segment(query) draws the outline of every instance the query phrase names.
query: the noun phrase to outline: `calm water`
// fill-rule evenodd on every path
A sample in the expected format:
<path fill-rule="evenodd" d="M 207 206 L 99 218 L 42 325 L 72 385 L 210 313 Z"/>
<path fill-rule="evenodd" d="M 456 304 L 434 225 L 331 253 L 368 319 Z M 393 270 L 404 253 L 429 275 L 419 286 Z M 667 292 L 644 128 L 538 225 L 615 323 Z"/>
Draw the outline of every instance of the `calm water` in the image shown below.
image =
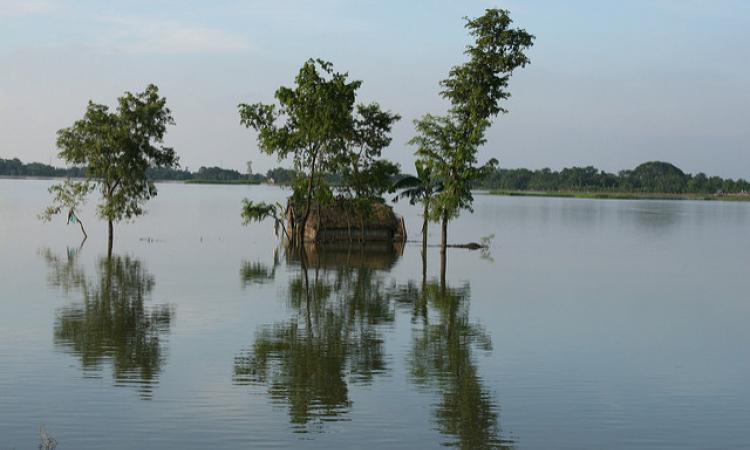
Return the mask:
<path fill-rule="evenodd" d="M 430 249 L 427 280 L 422 280 L 419 247 L 311 251 L 305 265 L 278 246 L 270 223 L 240 226 L 240 199 L 282 200 L 287 193 L 272 187 L 161 185 L 147 216 L 116 228 L 114 259 L 106 261 L 106 225 L 93 219 L 93 204 L 82 213 L 91 237 L 80 247 L 80 231 L 62 220 L 43 225 L 34 218 L 46 203 L 48 182 L 0 180 L 0 450 L 37 448 L 40 424 L 59 442 L 59 449 L 433 448 L 445 445 L 466 448 L 748 448 L 750 444 L 750 204 L 674 201 L 608 201 L 477 196 L 474 215 L 465 215 L 451 227 L 451 242 L 468 242 L 494 233 L 490 252 L 449 251 L 446 289 L 438 286 L 438 249 Z M 415 239 L 420 224 L 417 210 L 399 204 Z"/>

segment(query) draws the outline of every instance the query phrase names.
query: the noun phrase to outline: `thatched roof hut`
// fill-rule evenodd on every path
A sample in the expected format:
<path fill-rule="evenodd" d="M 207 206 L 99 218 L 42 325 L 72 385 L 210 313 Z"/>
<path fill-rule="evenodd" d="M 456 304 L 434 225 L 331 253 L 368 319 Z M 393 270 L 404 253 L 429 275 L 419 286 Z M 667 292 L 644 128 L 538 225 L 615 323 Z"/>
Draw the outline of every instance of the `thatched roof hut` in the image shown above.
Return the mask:
<path fill-rule="evenodd" d="M 403 218 L 395 214 L 391 207 L 383 203 L 374 202 L 365 209 L 357 209 L 351 201 L 340 199 L 329 205 L 323 206 L 315 204 L 311 209 L 304 232 L 306 242 L 350 242 L 354 241 L 369 242 L 401 242 L 406 240 L 406 230 Z M 302 213 L 294 214 L 290 207 L 289 212 L 290 223 L 293 217 L 301 217 Z"/>

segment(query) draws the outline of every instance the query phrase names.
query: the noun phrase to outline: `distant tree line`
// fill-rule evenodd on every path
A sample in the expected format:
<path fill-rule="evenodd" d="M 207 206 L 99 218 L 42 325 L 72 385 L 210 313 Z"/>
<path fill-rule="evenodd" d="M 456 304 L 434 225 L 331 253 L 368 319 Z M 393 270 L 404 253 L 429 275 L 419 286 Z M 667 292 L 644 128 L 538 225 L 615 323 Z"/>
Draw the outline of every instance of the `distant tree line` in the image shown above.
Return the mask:
<path fill-rule="evenodd" d="M 708 176 L 703 173 L 687 174 L 672 164 L 664 162 L 647 162 L 631 170 L 622 170 L 616 174 L 597 169 L 593 166 L 564 168 L 558 171 L 547 168 L 536 170 L 524 169 L 496 169 L 473 185 L 477 189 L 517 191 L 564 192 L 630 192 L 687 194 L 750 193 L 750 182 L 744 179 L 736 179 Z M 264 174 L 243 174 L 236 170 L 217 167 L 202 167 L 194 173 L 186 169 L 162 168 L 149 168 L 146 173 L 149 179 L 157 181 L 185 181 L 189 180 L 228 181 L 249 180 L 254 182 L 284 185 L 291 185 L 301 175 L 293 169 L 278 167 L 269 170 Z M 36 162 L 26 164 L 17 159 L 0 159 L 0 176 L 37 177 L 67 177 L 78 178 L 83 176 L 83 169 L 78 167 L 62 168 Z M 341 181 L 341 175 L 326 173 L 323 177 L 329 185 L 338 185 Z M 403 178 L 402 174 L 395 176 L 394 181 Z"/>
<path fill-rule="evenodd" d="M 83 176 L 83 168 L 74 167 L 72 168 L 59 168 L 46 164 L 35 162 L 25 164 L 17 158 L 9 159 L 4 159 L 0 158 L 0 176 L 29 177 L 73 177 L 78 178 Z"/>
<path fill-rule="evenodd" d="M 670 163 L 653 161 L 641 164 L 632 170 L 624 170 L 614 174 L 599 170 L 591 166 L 565 168 L 559 171 L 554 171 L 548 168 L 538 170 L 520 169 L 497 169 L 475 184 L 475 188 L 493 190 L 554 192 L 559 191 L 586 192 L 633 192 L 683 194 L 689 193 L 704 194 L 729 193 L 750 193 L 750 183 L 743 179 L 726 179 L 716 176 L 710 177 L 703 173 L 687 174 Z"/>
<path fill-rule="evenodd" d="M 148 179 L 154 181 L 185 181 L 192 180 L 217 181 L 239 181 L 243 180 L 261 183 L 266 182 L 285 185 L 290 184 L 296 177 L 296 171 L 280 167 L 270 170 L 265 174 L 243 174 L 236 170 L 217 167 L 200 167 L 198 171 L 193 172 L 187 169 L 166 167 L 149 167 L 146 172 Z M 36 162 L 24 163 L 17 158 L 9 159 L 0 159 L 0 176 L 16 177 L 83 178 L 85 174 L 85 169 L 81 167 L 62 168 Z"/>

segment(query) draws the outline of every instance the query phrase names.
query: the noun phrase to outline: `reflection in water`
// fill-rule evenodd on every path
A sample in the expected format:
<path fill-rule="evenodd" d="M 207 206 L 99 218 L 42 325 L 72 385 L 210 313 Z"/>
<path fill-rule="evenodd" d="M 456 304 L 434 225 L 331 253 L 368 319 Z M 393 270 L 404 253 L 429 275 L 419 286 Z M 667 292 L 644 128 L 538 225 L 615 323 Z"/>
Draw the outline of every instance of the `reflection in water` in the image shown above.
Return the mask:
<path fill-rule="evenodd" d="M 149 308 L 145 305 L 145 301 L 152 291 L 155 284 L 154 277 L 147 272 L 139 260 L 128 257 L 115 256 L 97 260 L 97 277 L 93 281 L 87 281 L 81 268 L 72 260 L 63 261 L 46 251 L 44 255 L 50 267 L 54 286 L 61 286 L 69 292 L 72 286 L 79 287 L 83 302 L 61 308 L 57 315 L 54 331 L 55 344 L 64 351 L 72 353 L 79 358 L 86 376 L 98 377 L 104 362 L 111 363 L 115 385 L 137 385 L 142 398 L 149 399 L 165 359 L 165 339 L 174 315 L 173 309 L 165 304 Z M 69 274 L 71 279 L 65 280 L 64 274 Z"/>
<path fill-rule="evenodd" d="M 233 382 L 237 384 L 255 384 L 267 386 L 271 400 L 287 406 L 293 429 L 298 432 L 324 431 L 323 422 L 343 419 L 353 406 L 349 386 L 368 383 L 390 370 L 383 334 L 396 318 L 397 311 L 409 312 L 415 327 L 409 359 L 411 380 L 421 390 L 434 392 L 441 400 L 435 405 L 434 416 L 437 428 L 448 439 L 443 445 L 469 449 L 494 448 L 511 448 L 513 442 L 501 439 L 498 405 L 479 375 L 474 351 L 492 351 L 491 338 L 478 325 L 469 321 L 469 287 L 452 288 L 433 283 L 386 284 L 383 272 L 372 267 L 381 267 L 380 258 L 357 257 L 355 266 L 346 265 L 347 257 L 332 257 L 329 252 L 318 251 L 314 260 L 304 252 L 287 259 L 301 266 L 289 284 L 284 297 L 294 314 L 286 321 L 262 327 L 256 334 L 252 346 L 235 358 Z M 335 253 L 340 256 L 357 254 L 356 250 Z"/>
<path fill-rule="evenodd" d="M 279 258 L 278 251 L 274 251 L 274 258 L 273 265 L 270 267 L 261 262 L 253 262 L 243 261 L 240 271 L 240 276 L 243 289 L 253 284 L 264 284 L 273 281 L 275 277 L 276 270 L 279 264 Z"/>
<path fill-rule="evenodd" d="M 383 293 L 382 278 L 372 269 L 364 267 L 333 272 L 322 269 L 309 269 L 303 264 L 298 274 L 290 281 L 287 291 L 287 301 L 295 313 L 288 321 L 264 327 L 256 333 L 254 345 L 235 359 L 234 380 L 236 384 L 268 384 L 270 397 L 275 401 L 288 404 L 290 419 L 296 431 L 305 432 L 327 420 L 337 420 L 351 408 L 348 383 L 368 384 L 378 374 L 387 370 L 382 338 L 378 326 L 392 321 L 394 316 Z"/>
<path fill-rule="evenodd" d="M 493 397 L 484 386 L 472 354 L 474 349 L 490 351 L 492 347 L 490 336 L 469 320 L 469 285 L 459 288 L 442 287 L 435 283 L 427 283 L 415 300 L 415 304 L 429 305 L 430 313 L 421 315 L 421 325 L 415 332 L 409 363 L 413 382 L 422 387 L 433 387 L 439 392 L 441 399 L 433 413 L 439 430 L 450 439 L 442 445 L 468 449 L 495 448 L 512 448 L 512 441 L 502 440 L 500 434 L 498 407 Z"/>
<path fill-rule="evenodd" d="M 80 248 L 76 248 L 68 247 L 64 259 L 57 255 L 47 248 L 41 250 L 40 253 L 46 261 L 49 268 L 48 281 L 48 285 L 61 289 L 65 295 L 69 295 L 71 291 L 80 290 L 84 284 L 86 279 L 85 273 L 78 263 L 77 259 L 78 255 L 82 248 L 83 242 Z"/>

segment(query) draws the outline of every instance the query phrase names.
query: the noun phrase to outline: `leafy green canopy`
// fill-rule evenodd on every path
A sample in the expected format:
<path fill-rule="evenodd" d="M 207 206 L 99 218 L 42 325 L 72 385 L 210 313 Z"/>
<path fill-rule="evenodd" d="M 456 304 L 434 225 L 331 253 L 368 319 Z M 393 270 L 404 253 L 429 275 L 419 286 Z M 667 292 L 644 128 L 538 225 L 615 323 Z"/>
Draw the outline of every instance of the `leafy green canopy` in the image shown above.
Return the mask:
<path fill-rule="evenodd" d="M 58 131 L 57 145 L 60 150 L 59 156 L 68 163 L 85 169 L 85 177 L 101 190 L 103 199 L 98 206 L 99 215 L 110 221 L 119 221 L 143 214 L 143 204 L 157 193 L 155 186 L 145 175 L 150 167 L 169 168 L 178 166 L 178 159 L 173 149 L 162 145 L 167 126 L 175 124 L 170 111 L 166 106 L 166 99 L 160 96 L 156 85 L 149 85 L 143 92 L 134 94 L 129 92 L 119 98 L 116 110 L 112 112 L 107 106 L 89 102 L 83 118 L 75 122 L 72 126 Z"/>
<path fill-rule="evenodd" d="M 523 67 L 530 62 L 524 52 L 533 45 L 534 36 L 521 29 L 511 27 L 512 23 L 508 11 L 499 9 L 488 9 L 481 17 L 467 20 L 466 27 L 474 40 L 473 44 L 467 46 L 465 53 L 468 57 L 468 61 L 451 69 L 448 78 L 441 82 L 441 95 L 449 101 L 451 106 L 447 114 L 443 116 L 428 114 L 415 122 L 417 134 L 409 143 L 417 147 L 416 155 L 432 163 L 437 177 L 442 180 L 444 189 L 433 201 L 433 218 L 443 217 L 448 218 L 457 216 L 461 209 L 471 209 L 473 198 L 471 192 L 472 183 L 490 173 L 498 163 L 494 158 L 483 166 L 477 167 L 477 154 L 479 147 L 485 143 L 485 133 L 493 117 L 506 111 L 499 103 L 511 96 L 507 89 L 510 77 L 516 68 Z"/>
<path fill-rule="evenodd" d="M 296 184 L 294 200 L 299 201 L 307 213 L 313 200 L 328 195 L 322 175 L 326 173 L 341 175 L 342 184 L 336 187 L 342 195 L 360 198 L 376 198 L 389 189 L 392 176 L 398 173 L 397 165 L 379 159 L 382 151 L 391 143 L 390 131 L 392 126 L 400 117 L 387 111 L 383 111 L 377 103 L 356 104 L 356 94 L 362 83 L 358 80 L 349 81 L 347 73 L 334 72 L 331 62 L 310 59 L 304 64 L 295 78 L 295 87 L 281 87 L 274 93 L 278 104 L 239 104 L 239 110 L 242 124 L 257 131 L 260 150 L 270 155 L 275 155 L 280 159 L 291 158 L 297 171 L 304 175 L 304 183 Z"/>

